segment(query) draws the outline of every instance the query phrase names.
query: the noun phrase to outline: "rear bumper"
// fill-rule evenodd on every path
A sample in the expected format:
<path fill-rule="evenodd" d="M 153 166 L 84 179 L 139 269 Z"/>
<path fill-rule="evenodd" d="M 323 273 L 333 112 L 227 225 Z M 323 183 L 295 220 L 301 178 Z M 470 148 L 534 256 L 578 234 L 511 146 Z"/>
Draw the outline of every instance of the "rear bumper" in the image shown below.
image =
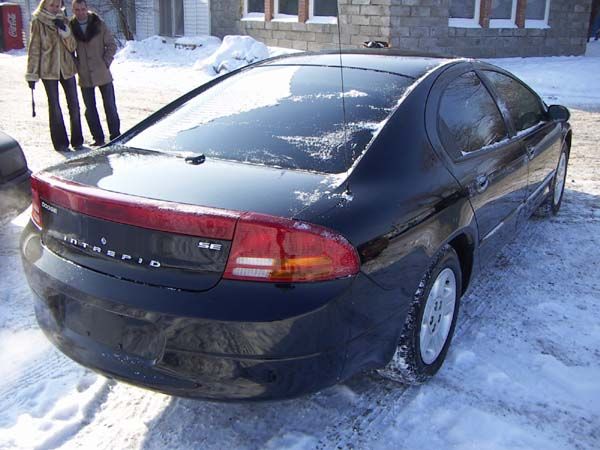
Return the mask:
<path fill-rule="evenodd" d="M 294 397 L 318 390 L 336 383 L 363 369 L 382 366 L 392 354 L 405 309 L 385 299 L 385 293 L 361 273 L 356 278 L 320 283 L 279 286 L 261 283 L 248 283 L 223 280 L 208 292 L 185 292 L 122 280 L 86 269 L 60 258 L 42 245 L 36 228 L 30 223 L 22 235 L 22 253 L 25 272 L 36 297 L 36 315 L 41 328 L 60 350 L 79 363 L 114 378 L 173 395 L 220 400 L 262 400 Z"/>

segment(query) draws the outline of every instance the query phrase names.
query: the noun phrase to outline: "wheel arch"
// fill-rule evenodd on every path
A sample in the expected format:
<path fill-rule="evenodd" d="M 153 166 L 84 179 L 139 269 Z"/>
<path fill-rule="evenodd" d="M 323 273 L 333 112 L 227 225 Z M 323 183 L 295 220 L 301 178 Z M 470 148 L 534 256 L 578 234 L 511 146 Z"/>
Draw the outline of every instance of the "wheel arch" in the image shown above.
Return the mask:
<path fill-rule="evenodd" d="M 471 235 L 465 231 L 463 231 L 451 239 L 448 243 L 454 250 L 458 257 L 462 274 L 462 290 L 461 295 L 464 294 L 469 286 L 474 274 L 474 263 L 475 241 Z"/>
<path fill-rule="evenodd" d="M 572 140 L 572 130 L 569 129 L 565 138 L 565 142 L 567 146 L 567 156 L 569 156 L 571 148 Z"/>

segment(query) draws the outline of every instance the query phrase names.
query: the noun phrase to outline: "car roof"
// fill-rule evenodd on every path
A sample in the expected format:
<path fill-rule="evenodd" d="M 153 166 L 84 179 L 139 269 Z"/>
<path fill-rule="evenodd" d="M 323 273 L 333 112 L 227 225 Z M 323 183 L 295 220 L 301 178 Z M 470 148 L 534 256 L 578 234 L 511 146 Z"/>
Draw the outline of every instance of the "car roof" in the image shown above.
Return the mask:
<path fill-rule="evenodd" d="M 317 66 L 340 67 L 340 56 L 342 62 L 342 66 L 348 68 L 356 68 L 370 70 L 384 71 L 413 78 L 419 78 L 426 73 L 439 66 L 450 62 L 456 58 L 433 55 L 426 55 L 389 49 L 366 49 L 362 50 L 353 50 L 331 51 L 290 54 L 281 56 L 266 60 L 259 64 L 272 66 L 283 65 L 312 65 Z"/>

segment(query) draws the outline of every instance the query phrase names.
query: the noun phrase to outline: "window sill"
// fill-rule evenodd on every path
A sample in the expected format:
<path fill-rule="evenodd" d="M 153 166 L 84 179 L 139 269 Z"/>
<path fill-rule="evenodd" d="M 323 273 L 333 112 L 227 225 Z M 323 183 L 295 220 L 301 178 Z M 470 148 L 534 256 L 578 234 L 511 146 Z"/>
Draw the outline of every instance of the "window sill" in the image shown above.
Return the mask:
<path fill-rule="evenodd" d="M 464 28 L 481 28 L 481 26 L 475 19 L 457 18 L 450 18 L 448 24 L 449 27 Z"/>
<path fill-rule="evenodd" d="M 241 18 L 242 21 L 264 21 L 265 17 L 264 13 L 248 13 Z"/>
<path fill-rule="evenodd" d="M 298 16 L 296 15 L 276 14 L 272 20 L 274 22 L 290 22 L 297 23 L 298 21 Z"/>
<path fill-rule="evenodd" d="M 550 27 L 546 21 L 544 20 L 526 20 L 525 23 L 525 28 L 542 29 L 549 29 Z"/>
<path fill-rule="evenodd" d="M 510 19 L 491 19 L 489 23 L 489 28 L 518 28 L 515 22 Z"/>
<path fill-rule="evenodd" d="M 338 22 L 337 17 L 331 16 L 314 16 L 309 19 L 306 23 L 311 24 L 332 24 L 336 25 Z"/>

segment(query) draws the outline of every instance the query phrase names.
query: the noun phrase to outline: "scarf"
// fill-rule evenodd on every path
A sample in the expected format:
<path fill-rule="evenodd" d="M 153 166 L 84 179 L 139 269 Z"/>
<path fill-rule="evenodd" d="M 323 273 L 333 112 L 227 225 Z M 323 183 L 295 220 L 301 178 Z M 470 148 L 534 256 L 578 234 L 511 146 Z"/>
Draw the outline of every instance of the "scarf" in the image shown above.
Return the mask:
<path fill-rule="evenodd" d="M 42 8 L 38 8 L 33 14 L 33 17 L 39 20 L 43 23 L 51 28 L 51 29 L 56 30 L 56 27 L 54 23 L 54 19 L 59 19 L 65 22 L 66 20 L 64 13 L 60 11 L 55 15 L 50 13 L 46 10 Z"/>

